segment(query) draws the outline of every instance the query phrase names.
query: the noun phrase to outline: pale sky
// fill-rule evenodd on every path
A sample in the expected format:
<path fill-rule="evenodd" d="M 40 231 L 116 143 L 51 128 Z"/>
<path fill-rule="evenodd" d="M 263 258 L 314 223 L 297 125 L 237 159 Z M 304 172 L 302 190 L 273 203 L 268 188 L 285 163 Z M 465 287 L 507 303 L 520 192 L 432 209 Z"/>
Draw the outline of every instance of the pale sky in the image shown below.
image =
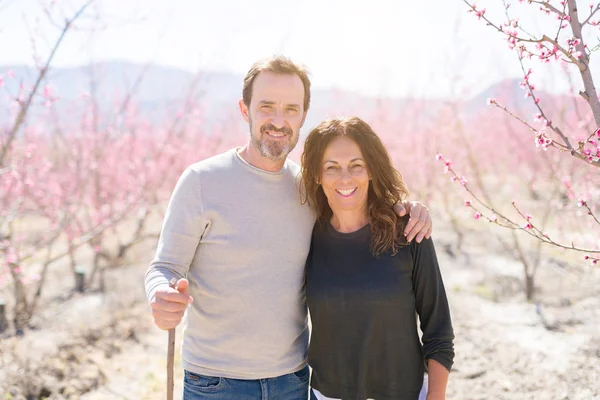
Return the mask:
<path fill-rule="evenodd" d="M 256 59 L 276 53 L 284 54 L 307 65 L 312 73 L 313 84 L 320 88 L 339 88 L 373 95 L 445 97 L 473 94 L 503 79 L 522 75 L 515 55 L 508 48 L 501 36 L 470 14 L 462 0 L 401 1 L 397 0 L 307 0 L 303 1 L 259 0 L 97 0 L 78 25 L 82 30 L 69 33 L 55 60 L 54 66 L 71 66 L 85 64 L 90 61 L 123 60 L 144 63 L 149 62 L 194 71 L 199 68 L 245 73 Z M 47 56 L 49 46 L 59 34 L 58 28 L 51 25 L 42 11 L 42 5 L 54 4 L 54 18 L 70 15 L 84 0 L 0 0 L 0 65 L 32 64 L 32 34 L 36 39 L 36 52 Z M 556 74 L 543 73 L 545 66 L 536 77 L 551 91 L 564 90 L 565 86 Z M 480 5 L 488 8 L 488 14 L 500 16 L 501 0 L 480 0 Z M 92 33 L 91 26 L 101 27 Z M 544 23 L 536 16 L 536 23 Z"/>

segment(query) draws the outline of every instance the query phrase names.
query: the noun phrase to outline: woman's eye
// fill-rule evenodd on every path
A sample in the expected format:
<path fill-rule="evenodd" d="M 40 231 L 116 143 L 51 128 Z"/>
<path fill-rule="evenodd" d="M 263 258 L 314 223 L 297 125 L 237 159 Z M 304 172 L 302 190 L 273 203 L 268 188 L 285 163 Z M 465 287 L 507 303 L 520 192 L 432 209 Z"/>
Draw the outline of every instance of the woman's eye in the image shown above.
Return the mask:
<path fill-rule="evenodd" d="M 363 167 L 364 166 L 360 164 L 356 164 L 350 167 L 353 169 L 358 169 Z"/>

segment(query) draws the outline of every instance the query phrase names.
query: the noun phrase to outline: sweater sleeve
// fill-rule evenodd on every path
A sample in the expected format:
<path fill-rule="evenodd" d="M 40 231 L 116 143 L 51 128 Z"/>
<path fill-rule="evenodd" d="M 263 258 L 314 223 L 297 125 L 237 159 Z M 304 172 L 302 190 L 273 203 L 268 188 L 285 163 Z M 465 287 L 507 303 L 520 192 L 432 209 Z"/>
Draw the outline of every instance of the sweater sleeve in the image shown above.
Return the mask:
<path fill-rule="evenodd" d="M 145 275 L 145 287 L 147 298 L 151 303 L 158 288 L 169 284 L 170 279 L 174 278 L 178 279 L 186 277 L 190 265 L 194 257 L 201 238 L 206 228 L 206 223 L 203 213 L 200 184 L 198 173 L 188 167 L 179 179 L 173 192 L 166 211 L 156 253 Z"/>
<path fill-rule="evenodd" d="M 450 371 L 454 360 L 454 348 L 453 344 L 454 336 L 449 307 L 444 286 L 433 242 L 431 239 L 424 239 L 420 244 L 415 241 L 410 244 L 413 260 L 413 288 L 416 300 L 416 310 L 419 316 L 422 334 L 423 349 L 425 359 L 433 359 L 437 361 Z"/>

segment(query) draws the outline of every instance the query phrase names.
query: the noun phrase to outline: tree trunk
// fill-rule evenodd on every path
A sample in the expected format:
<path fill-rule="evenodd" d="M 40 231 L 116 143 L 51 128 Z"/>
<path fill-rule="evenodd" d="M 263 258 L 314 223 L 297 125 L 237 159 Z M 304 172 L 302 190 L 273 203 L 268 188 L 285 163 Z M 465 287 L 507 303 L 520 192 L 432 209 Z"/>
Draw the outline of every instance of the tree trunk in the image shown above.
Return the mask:
<path fill-rule="evenodd" d="M 525 276 L 525 290 L 526 298 L 529 302 L 533 299 L 534 293 L 534 276 L 529 274 L 526 271 Z"/>

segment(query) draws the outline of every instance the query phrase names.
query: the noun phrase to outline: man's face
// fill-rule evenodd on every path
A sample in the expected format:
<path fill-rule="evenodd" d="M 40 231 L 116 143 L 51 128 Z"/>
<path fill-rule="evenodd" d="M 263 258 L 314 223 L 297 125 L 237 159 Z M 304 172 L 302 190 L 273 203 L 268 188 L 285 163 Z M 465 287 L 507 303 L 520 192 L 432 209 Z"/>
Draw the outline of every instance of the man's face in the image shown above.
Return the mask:
<path fill-rule="evenodd" d="M 261 72 L 256 77 L 253 83 L 252 96 L 249 109 L 240 100 L 240 106 L 243 116 L 250 126 L 251 144 L 264 157 L 274 161 L 284 160 L 297 144 L 299 136 L 299 131 L 304 122 L 306 113 L 303 107 L 304 97 L 304 88 L 300 77 L 294 74 L 280 74 L 269 72 Z"/>

